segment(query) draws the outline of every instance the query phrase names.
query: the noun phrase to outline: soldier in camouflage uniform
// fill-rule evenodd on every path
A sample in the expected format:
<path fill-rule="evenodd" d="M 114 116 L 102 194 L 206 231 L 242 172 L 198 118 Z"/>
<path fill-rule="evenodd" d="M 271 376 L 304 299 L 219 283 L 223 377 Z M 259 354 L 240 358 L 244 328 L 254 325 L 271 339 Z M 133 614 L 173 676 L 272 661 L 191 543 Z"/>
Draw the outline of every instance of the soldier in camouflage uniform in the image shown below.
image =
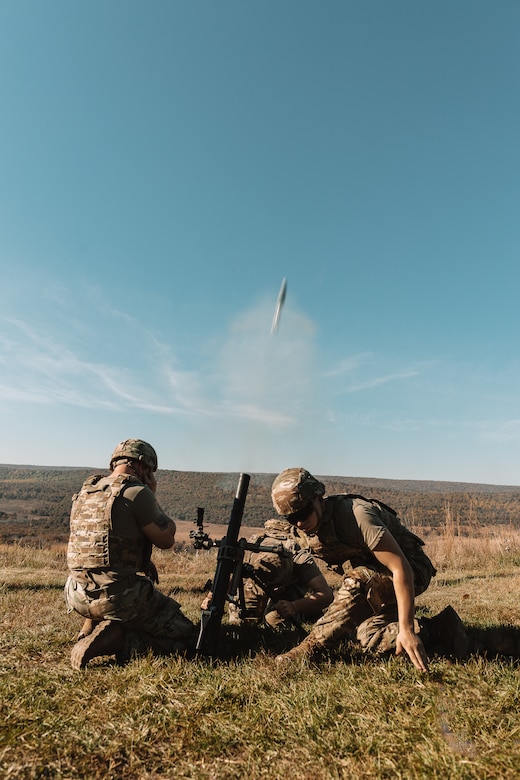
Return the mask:
<path fill-rule="evenodd" d="M 245 616 L 241 617 L 239 608 L 233 604 L 229 604 L 229 623 L 236 624 L 242 622 L 264 623 L 272 628 L 284 627 L 290 620 L 300 622 L 305 619 L 316 618 L 333 601 L 333 593 L 312 555 L 308 550 L 303 550 L 294 536 L 292 527 L 287 521 L 280 519 L 272 519 L 265 522 L 265 532 L 251 536 L 246 540 L 251 544 L 272 547 L 282 547 L 282 553 L 262 550 L 256 551 L 246 551 L 243 562 L 251 566 L 257 579 L 245 578 L 244 585 Z"/>
<path fill-rule="evenodd" d="M 151 561 L 152 545 L 168 550 L 175 542 L 175 523 L 163 512 L 155 498 L 157 458 L 154 448 L 140 439 L 129 439 L 120 443 L 113 452 L 110 463 L 111 472 L 108 476 L 96 475 L 86 480 L 78 494 L 73 497 L 67 560 L 70 573 L 65 586 L 65 597 L 69 612 L 75 611 L 86 620 L 71 654 L 72 668 L 81 669 L 94 657 L 115 655 L 117 659 L 123 661 L 150 651 L 162 655 L 189 650 L 195 646 L 196 628 L 182 612 L 178 603 L 158 590 L 153 584 L 157 579 L 155 567 Z"/>
<path fill-rule="evenodd" d="M 423 541 L 403 526 L 395 512 L 379 501 L 346 494 L 324 497 L 326 487 L 303 468 L 292 468 L 282 472 L 273 482 L 272 497 L 275 510 L 297 529 L 297 534 L 316 557 L 325 561 L 331 569 L 343 574 L 343 582 L 332 603 L 302 643 L 277 659 L 283 661 L 309 656 L 321 648 L 333 648 L 344 638 L 357 639 L 364 649 L 380 653 L 392 650 L 398 655 L 405 652 L 418 670 L 427 671 L 428 659 L 415 617 L 414 598 L 425 591 L 436 571 L 423 549 Z M 458 617 L 450 606 L 441 619 L 442 628 L 452 634 L 454 654 L 459 656 L 466 652 L 465 635 Z M 438 632 L 434 617 L 430 622 L 431 633 Z"/>

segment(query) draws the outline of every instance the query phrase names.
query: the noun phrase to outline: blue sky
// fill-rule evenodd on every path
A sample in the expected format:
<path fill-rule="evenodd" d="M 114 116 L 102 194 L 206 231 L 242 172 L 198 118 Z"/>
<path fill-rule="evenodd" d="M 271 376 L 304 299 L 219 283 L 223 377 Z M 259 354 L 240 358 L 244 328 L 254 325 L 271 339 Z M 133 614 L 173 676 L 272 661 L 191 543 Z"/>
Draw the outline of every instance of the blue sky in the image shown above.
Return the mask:
<path fill-rule="evenodd" d="M 273 472 L 301 464 L 317 474 L 520 484 L 520 357 L 518 341 L 520 129 L 519 78 L 520 4 L 514 0 L 367 1 L 247 0 L 93 0 L 2 0 L 0 7 L 0 259 L 0 463 L 105 466 L 116 442 L 127 437 L 143 437 L 157 448 L 160 467 L 179 470 Z M 282 278 L 289 284 L 277 334 L 269 333 Z"/>

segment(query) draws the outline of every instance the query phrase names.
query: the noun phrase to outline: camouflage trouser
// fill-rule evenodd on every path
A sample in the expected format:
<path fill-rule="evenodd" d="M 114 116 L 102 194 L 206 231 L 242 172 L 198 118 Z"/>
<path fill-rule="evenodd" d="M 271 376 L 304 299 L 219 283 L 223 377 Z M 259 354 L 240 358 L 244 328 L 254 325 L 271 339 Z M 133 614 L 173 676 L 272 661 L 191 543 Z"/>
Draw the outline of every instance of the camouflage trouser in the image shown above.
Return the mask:
<path fill-rule="evenodd" d="M 318 644 L 328 648 L 335 647 L 343 638 L 356 639 L 364 649 L 374 652 L 386 652 L 395 648 L 395 642 L 398 631 L 396 598 L 391 575 L 376 571 L 366 566 L 359 566 L 347 572 L 341 586 L 336 593 L 334 600 L 320 619 L 315 624 L 309 636 Z M 416 593 L 423 592 L 425 586 L 416 587 Z"/>
<path fill-rule="evenodd" d="M 394 614 L 388 614 L 374 615 L 366 620 L 358 626 L 356 633 L 356 638 L 365 651 L 383 654 L 391 651 L 395 651 L 396 647 L 396 639 L 399 631 L 399 627 L 396 610 Z M 416 633 L 420 633 L 420 626 L 417 620 L 414 620 L 414 629 Z"/>
<path fill-rule="evenodd" d="M 140 577 L 125 590 L 119 593 L 110 595 L 108 589 L 86 590 L 70 576 L 65 584 L 65 598 L 69 611 L 75 611 L 86 619 L 121 621 L 125 632 L 125 647 L 123 655 L 125 659 L 144 654 L 151 651 L 159 656 L 194 649 L 198 630 L 182 612 L 179 603 L 159 591 L 147 577 Z"/>
<path fill-rule="evenodd" d="M 272 628 L 279 628 L 289 625 L 289 621 L 283 619 L 273 607 L 274 601 L 268 597 L 260 585 L 250 579 L 245 579 L 244 586 L 245 615 L 241 618 L 239 607 L 231 603 L 228 605 L 229 623 L 238 624 L 242 622 L 251 623 L 265 623 Z M 308 589 L 303 585 L 295 584 L 276 590 L 276 601 L 281 600 L 294 601 L 304 597 Z M 295 618 L 301 620 L 303 616 Z"/>

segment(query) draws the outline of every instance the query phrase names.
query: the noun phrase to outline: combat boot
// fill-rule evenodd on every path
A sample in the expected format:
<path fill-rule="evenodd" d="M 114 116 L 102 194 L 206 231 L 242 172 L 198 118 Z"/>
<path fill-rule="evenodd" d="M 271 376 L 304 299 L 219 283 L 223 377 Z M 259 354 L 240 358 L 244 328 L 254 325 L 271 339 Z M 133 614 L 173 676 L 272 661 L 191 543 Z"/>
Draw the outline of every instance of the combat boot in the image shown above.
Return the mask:
<path fill-rule="evenodd" d="M 452 606 L 448 606 L 433 618 L 421 618 L 419 622 L 421 627 L 420 635 L 428 652 L 434 652 L 460 660 L 467 657 L 470 647 L 470 641 L 460 618 Z"/>
<path fill-rule="evenodd" d="M 309 635 L 299 644 L 286 653 L 275 656 L 275 661 L 280 664 L 289 663 L 301 660 L 314 660 L 323 651 L 324 647 L 313 638 Z"/>
<path fill-rule="evenodd" d="M 78 670 L 83 669 L 92 658 L 102 656 L 120 655 L 124 648 L 124 630 L 121 624 L 114 621 L 105 620 L 98 623 L 90 634 L 76 643 L 71 652 L 71 664 L 73 668 Z"/>

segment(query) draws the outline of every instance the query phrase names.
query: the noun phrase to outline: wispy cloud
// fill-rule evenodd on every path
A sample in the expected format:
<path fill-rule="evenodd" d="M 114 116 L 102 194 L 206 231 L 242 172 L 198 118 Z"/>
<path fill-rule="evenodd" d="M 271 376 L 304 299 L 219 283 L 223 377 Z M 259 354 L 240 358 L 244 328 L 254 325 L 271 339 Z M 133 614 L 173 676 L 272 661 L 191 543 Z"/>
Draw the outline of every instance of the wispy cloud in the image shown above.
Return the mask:
<path fill-rule="evenodd" d="M 295 411 L 305 406 L 306 395 L 310 391 L 313 359 L 308 337 L 313 331 L 312 323 L 298 313 L 285 312 L 284 326 L 288 336 L 273 338 L 264 326 L 270 315 L 263 304 L 239 314 L 214 351 L 210 351 L 210 361 L 190 370 L 184 368 L 170 346 L 160 339 L 156 333 L 142 326 L 137 317 L 109 305 L 98 291 L 88 288 L 89 317 L 81 316 L 81 307 L 77 307 L 76 317 L 71 314 L 70 298 L 62 287 L 53 290 L 49 296 L 56 308 L 54 315 L 43 324 L 29 315 L 24 320 L 10 315 L 1 315 L 0 362 L 4 368 L 0 399 L 32 404 L 64 404 L 94 409 L 141 410 L 160 415 L 200 416 L 208 418 L 232 418 L 270 426 L 284 427 L 296 423 Z M 99 308 L 92 312 L 93 300 Z M 121 322 L 126 337 L 121 337 Z M 106 354 L 107 360 L 98 359 Z"/>
<path fill-rule="evenodd" d="M 388 360 L 382 359 L 373 353 L 366 352 L 344 358 L 331 368 L 325 371 L 323 375 L 326 382 L 331 386 L 335 395 L 349 394 L 356 393 L 418 376 L 420 372 L 420 367 L 416 366 L 407 367 L 400 370 L 381 373 L 381 369 Z"/>
<path fill-rule="evenodd" d="M 324 377 L 328 379 L 331 378 L 345 375 L 359 368 L 360 366 L 365 365 L 371 360 L 373 360 L 374 356 L 372 352 L 367 352 L 343 358 L 335 365 L 324 372 Z"/>
<path fill-rule="evenodd" d="M 0 398 L 36 404 L 48 404 L 55 403 L 92 408 L 117 408 L 122 403 L 134 408 L 150 409 L 154 407 L 163 411 L 173 411 L 167 404 L 155 404 L 137 372 L 125 366 L 116 366 L 97 361 L 89 361 L 75 353 L 66 343 L 66 336 L 59 340 L 46 329 L 12 317 L 1 317 L 4 328 L 9 328 L 9 336 L 4 332 L 0 344 L 0 359 L 4 366 L 4 381 L 0 387 Z"/>
<path fill-rule="evenodd" d="M 358 392 L 394 382 L 412 378 L 418 376 L 419 372 L 417 370 L 409 369 L 398 372 L 370 378 L 351 383 L 349 386 L 343 387 L 341 392 L 346 393 L 353 393 Z"/>

